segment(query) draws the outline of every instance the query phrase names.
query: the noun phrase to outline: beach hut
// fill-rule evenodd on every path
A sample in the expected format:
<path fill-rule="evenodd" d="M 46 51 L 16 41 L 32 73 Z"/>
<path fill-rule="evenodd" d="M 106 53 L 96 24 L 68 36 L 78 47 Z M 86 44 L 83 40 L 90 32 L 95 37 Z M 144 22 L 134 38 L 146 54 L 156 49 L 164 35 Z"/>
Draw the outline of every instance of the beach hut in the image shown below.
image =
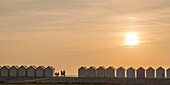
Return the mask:
<path fill-rule="evenodd" d="M 151 67 L 149 67 L 146 71 L 146 78 L 155 78 L 155 69 L 154 69 Z"/>
<path fill-rule="evenodd" d="M 9 77 L 9 72 L 10 66 L 3 66 L 1 69 L 1 76 L 4 77 Z"/>
<path fill-rule="evenodd" d="M 97 70 L 97 77 L 106 77 L 106 68 L 104 66 L 100 66 Z"/>
<path fill-rule="evenodd" d="M 45 77 L 53 77 L 54 76 L 55 68 L 51 66 L 49 66 L 45 68 Z"/>
<path fill-rule="evenodd" d="M 44 66 L 40 66 L 36 68 L 36 77 L 44 77 L 44 73 L 45 67 Z"/>
<path fill-rule="evenodd" d="M 132 67 L 131 67 L 127 69 L 127 78 L 135 78 L 135 69 Z"/>
<path fill-rule="evenodd" d="M 35 77 L 35 72 L 36 66 L 29 66 L 27 69 L 27 77 Z"/>
<path fill-rule="evenodd" d="M 78 69 L 78 77 L 87 77 L 87 68 L 84 66 Z"/>
<path fill-rule="evenodd" d="M 9 76 L 12 77 L 17 77 L 18 75 L 18 66 L 12 66 L 11 68 L 10 66 L 9 72 Z"/>
<path fill-rule="evenodd" d="M 165 70 L 161 67 L 160 67 L 156 69 L 156 78 L 165 78 Z"/>
<path fill-rule="evenodd" d="M 117 70 L 113 67 L 111 66 L 107 68 L 106 71 L 106 77 L 109 78 L 114 78 L 115 76 L 115 70 Z"/>
<path fill-rule="evenodd" d="M 123 67 L 119 67 L 116 71 L 117 71 L 117 78 L 125 78 L 125 70 L 127 70 Z"/>
<path fill-rule="evenodd" d="M 1 65 L 0 67 L 0 78 L 1 76 Z"/>
<path fill-rule="evenodd" d="M 145 69 L 141 67 L 137 69 L 137 78 L 145 78 Z"/>
<path fill-rule="evenodd" d="M 97 75 L 97 71 L 96 67 L 92 66 L 87 70 L 88 77 L 96 77 Z"/>
<path fill-rule="evenodd" d="M 167 78 L 170 78 L 170 68 L 169 68 L 166 70 L 167 74 Z"/>
<path fill-rule="evenodd" d="M 21 77 L 26 77 L 27 70 L 27 66 L 23 65 L 24 66 L 20 66 L 18 69 L 18 76 Z"/>

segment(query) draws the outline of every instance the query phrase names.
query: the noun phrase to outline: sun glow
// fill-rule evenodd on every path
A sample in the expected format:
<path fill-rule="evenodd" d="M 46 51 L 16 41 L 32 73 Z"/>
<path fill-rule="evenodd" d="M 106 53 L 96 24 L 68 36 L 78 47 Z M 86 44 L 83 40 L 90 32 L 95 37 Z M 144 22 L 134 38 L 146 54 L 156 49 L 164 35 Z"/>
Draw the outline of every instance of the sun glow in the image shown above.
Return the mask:
<path fill-rule="evenodd" d="M 139 41 L 139 39 L 137 33 L 133 32 L 128 32 L 126 35 L 125 44 L 128 46 L 133 46 L 138 45 Z"/>

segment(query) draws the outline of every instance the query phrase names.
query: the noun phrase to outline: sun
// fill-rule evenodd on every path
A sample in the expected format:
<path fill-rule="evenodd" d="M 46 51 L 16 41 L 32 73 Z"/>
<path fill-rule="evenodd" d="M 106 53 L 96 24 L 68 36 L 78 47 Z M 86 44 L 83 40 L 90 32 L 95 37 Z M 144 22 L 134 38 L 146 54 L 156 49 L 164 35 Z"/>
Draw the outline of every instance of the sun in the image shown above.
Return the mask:
<path fill-rule="evenodd" d="M 125 45 L 130 46 L 134 46 L 138 45 L 139 41 L 139 38 L 136 32 L 129 32 L 126 34 Z"/>

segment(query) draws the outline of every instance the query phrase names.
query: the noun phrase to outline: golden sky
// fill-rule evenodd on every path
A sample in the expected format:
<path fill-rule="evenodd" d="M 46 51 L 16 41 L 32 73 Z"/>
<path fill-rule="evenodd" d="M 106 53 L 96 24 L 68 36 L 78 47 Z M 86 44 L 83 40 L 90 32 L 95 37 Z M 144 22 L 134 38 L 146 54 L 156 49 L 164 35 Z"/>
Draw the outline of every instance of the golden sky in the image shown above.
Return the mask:
<path fill-rule="evenodd" d="M 111 66 L 120 67 L 118 66 L 123 66 L 127 68 L 131 66 L 137 68 L 141 66 L 147 68 L 151 66 L 156 68 L 160 66 L 167 68 L 170 66 L 169 59 L 170 61 L 170 0 L 0 0 L 0 64 L 3 65 L 51 65 L 55 67 L 57 72 L 58 71 L 65 69 L 68 75 L 77 75 L 77 69 L 81 66 L 86 66 L 88 67 L 92 65 L 97 67 L 101 65 L 106 67 Z M 125 41 L 125 34 L 128 32 L 134 32 L 138 34 L 139 39 L 140 43 L 138 45 L 131 47 L 124 45 Z"/>

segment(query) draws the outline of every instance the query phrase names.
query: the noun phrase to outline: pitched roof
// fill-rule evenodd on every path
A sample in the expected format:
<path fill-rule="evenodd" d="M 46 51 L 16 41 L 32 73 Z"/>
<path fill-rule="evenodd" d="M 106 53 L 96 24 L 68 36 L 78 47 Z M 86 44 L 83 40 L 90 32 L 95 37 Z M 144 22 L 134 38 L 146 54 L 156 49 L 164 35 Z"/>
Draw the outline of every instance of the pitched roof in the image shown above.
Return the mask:
<path fill-rule="evenodd" d="M 167 70 L 168 72 L 170 69 L 169 67 Z"/>
<path fill-rule="evenodd" d="M 31 68 L 37 69 L 36 68 L 36 66 L 32 65 L 34 66 L 29 66 L 28 69 Z"/>
<path fill-rule="evenodd" d="M 28 67 L 25 65 L 23 65 L 19 67 L 20 68 L 18 69 L 23 68 L 27 69 Z"/>
<path fill-rule="evenodd" d="M 80 69 L 78 70 L 83 69 L 87 70 L 87 67 L 83 66 L 79 68 Z"/>
<path fill-rule="evenodd" d="M 103 66 L 101 66 L 97 69 L 107 69 Z"/>
<path fill-rule="evenodd" d="M 94 70 L 98 69 L 94 66 L 90 66 L 92 67 L 88 68 L 88 70 L 91 69 L 96 69 Z"/>
<path fill-rule="evenodd" d="M 108 69 L 112 69 L 116 70 L 113 66 L 109 66 L 106 70 Z"/>
<path fill-rule="evenodd" d="M 135 68 L 131 67 L 130 67 L 126 70 L 132 70 L 130 69 L 135 70 L 137 70 Z"/>
<path fill-rule="evenodd" d="M 120 69 L 127 70 L 125 68 L 121 66 L 122 67 L 120 67 L 116 70 Z"/>
<path fill-rule="evenodd" d="M 142 67 L 140 67 L 136 70 L 146 70 Z"/>
<path fill-rule="evenodd" d="M 9 69 L 14 68 L 18 69 L 19 67 L 16 65 L 12 65 L 14 66 L 10 67 L 11 68 Z"/>
<path fill-rule="evenodd" d="M 40 68 L 45 69 L 45 67 L 43 66 L 38 66 L 36 69 Z"/>
<path fill-rule="evenodd" d="M 54 70 L 56 69 L 52 66 L 48 66 L 44 69 L 48 69 L 49 68 Z"/>
<path fill-rule="evenodd" d="M 166 70 L 164 68 L 160 67 L 155 70 Z"/>
<path fill-rule="evenodd" d="M 4 66 L 0 69 L 5 68 L 10 69 L 10 66 L 6 65 L 7 66 Z"/>
<path fill-rule="evenodd" d="M 156 70 L 154 68 L 150 67 L 146 70 L 148 71 L 149 70 Z"/>

